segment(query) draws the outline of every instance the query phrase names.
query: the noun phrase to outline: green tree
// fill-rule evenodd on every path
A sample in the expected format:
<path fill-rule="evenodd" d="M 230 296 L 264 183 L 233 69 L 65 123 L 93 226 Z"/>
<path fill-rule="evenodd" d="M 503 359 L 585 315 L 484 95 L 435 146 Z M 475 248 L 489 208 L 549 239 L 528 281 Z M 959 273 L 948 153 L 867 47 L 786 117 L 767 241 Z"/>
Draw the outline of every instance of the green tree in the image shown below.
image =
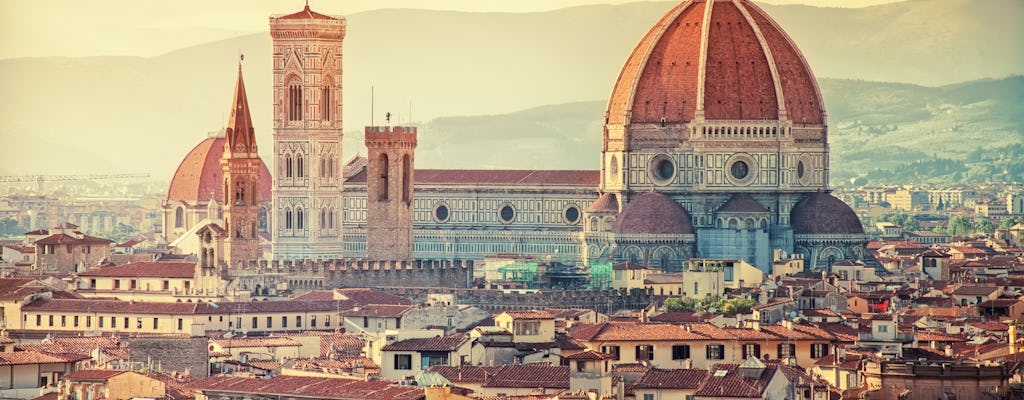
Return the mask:
<path fill-rule="evenodd" d="M 122 223 L 118 223 L 111 232 L 110 236 L 111 240 L 114 240 L 118 242 L 122 242 L 138 234 L 139 233 L 137 229 L 131 226 Z"/>
<path fill-rule="evenodd" d="M 1013 218 L 1008 218 L 1003 220 L 1000 225 L 1000 228 L 1004 229 L 1008 229 L 1021 222 L 1015 217 Z"/>
<path fill-rule="evenodd" d="M 955 236 L 965 236 L 973 232 L 974 228 L 974 224 L 967 218 L 961 215 L 956 215 L 949 219 L 947 230 L 948 233 Z"/>
<path fill-rule="evenodd" d="M 986 219 L 979 219 L 974 225 L 974 230 L 987 233 L 993 232 L 996 229 L 993 223 Z"/>

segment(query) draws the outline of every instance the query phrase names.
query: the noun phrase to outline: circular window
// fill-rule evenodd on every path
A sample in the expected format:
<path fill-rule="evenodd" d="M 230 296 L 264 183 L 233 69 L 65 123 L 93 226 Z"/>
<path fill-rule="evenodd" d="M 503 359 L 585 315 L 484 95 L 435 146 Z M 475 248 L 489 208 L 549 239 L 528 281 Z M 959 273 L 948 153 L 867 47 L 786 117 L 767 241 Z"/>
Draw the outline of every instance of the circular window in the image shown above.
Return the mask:
<path fill-rule="evenodd" d="M 669 156 L 662 154 L 654 157 L 652 160 L 649 168 L 651 177 L 655 184 L 661 185 L 665 185 L 671 182 L 674 177 L 676 171 L 676 167 Z"/>
<path fill-rule="evenodd" d="M 731 165 L 730 170 L 732 177 L 738 180 L 743 180 L 748 176 L 749 172 L 749 167 L 747 163 L 743 161 L 736 161 Z"/>
<path fill-rule="evenodd" d="M 804 163 L 802 160 L 798 162 L 797 167 L 797 175 L 798 179 L 802 179 L 804 178 L 805 168 Z"/>
<path fill-rule="evenodd" d="M 565 221 L 569 224 L 576 224 L 580 219 L 580 211 L 578 207 L 573 205 L 565 209 L 563 216 Z"/>
<path fill-rule="evenodd" d="M 504 204 L 499 210 L 499 216 L 500 220 L 504 223 L 511 223 L 514 219 L 516 215 L 515 209 L 509 204 Z"/>
<path fill-rule="evenodd" d="M 448 207 L 444 204 L 440 204 L 435 207 L 433 212 L 433 216 L 436 222 L 442 223 L 447 222 L 450 216 L 450 211 Z"/>

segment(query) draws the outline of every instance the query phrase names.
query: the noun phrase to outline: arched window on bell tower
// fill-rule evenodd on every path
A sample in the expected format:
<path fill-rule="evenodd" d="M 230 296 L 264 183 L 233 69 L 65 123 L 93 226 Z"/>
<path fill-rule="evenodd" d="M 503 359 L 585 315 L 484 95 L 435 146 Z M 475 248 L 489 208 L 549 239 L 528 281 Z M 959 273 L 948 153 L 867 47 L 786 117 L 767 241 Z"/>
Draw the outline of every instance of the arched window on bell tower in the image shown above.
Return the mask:
<path fill-rule="evenodd" d="M 302 112 L 303 96 L 301 81 L 296 77 L 291 79 L 288 85 L 288 105 L 287 109 L 288 115 L 288 121 L 301 121 L 303 118 Z"/>
<path fill-rule="evenodd" d="M 285 177 L 290 178 L 293 176 L 292 158 L 290 154 L 289 154 L 285 156 Z"/>
<path fill-rule="evenodd" d="M 321 90 L 321 121 L 331 121 L 332 119 L 333 100 L 332 95 L 332 91 L 333 79 L 329 76 L 324 77 L 324 84 Z"/>
<path fill-rule="evenodd" d="M 402 201 L 407 204 L 411 203 L 410 202 L 412 189 L 411 176 L 411 162 L 410 158 L 408 154 L 403 156 L 402 163 Z"/>
<path fill-rule="evenodd" d="M 236 181 L 235 188 L 235 205 L 240 206 L 245 204 L 245 185 L 244 181 L 240 179 L 240 180 Z"/>
<path fill-rule="evenodd" d="M 289 208 L 285 212 L 284 217 L 284 221 L 285 229 L 292 229 L 293 225 L 292 212 Z"/>
<path fill-rule="evenodd" d="M 296 177 L 300 178 L 304 177 L 304 165 L 303 158 L 302 154 L 298 154 L 297 156 L 296 154 Z"/>
<path fill-rule="evenodd" d="M 387 201 L 389 196 L 389 159 L 387 153 L 381 155 L 380 162 L 380 175 L 379 196 L 378 201 Z"/>
<path fill-rule="evenodd" d="M 304 213 L 302 208 L 298 208 L 296 211 L 296 229 L 300 230 L 304 229 Z"/>

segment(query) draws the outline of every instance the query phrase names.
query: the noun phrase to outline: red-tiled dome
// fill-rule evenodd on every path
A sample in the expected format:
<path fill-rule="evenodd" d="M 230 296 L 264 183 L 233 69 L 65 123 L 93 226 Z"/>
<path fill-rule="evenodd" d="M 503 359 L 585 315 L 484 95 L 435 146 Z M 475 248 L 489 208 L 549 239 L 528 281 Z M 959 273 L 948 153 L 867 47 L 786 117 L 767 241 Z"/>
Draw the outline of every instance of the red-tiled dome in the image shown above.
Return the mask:
<path fill-rule="evenodd" d="M 613 231 L 620 234 L 693 234 L 691 218 L 687 211 L 672 199 L 658 192 L 648 192 L 637 197 L 624 206 L 622 211 L 616 221 Z"/>
<path fill-rule="evenodd" d="M 707 120 L 778 120 L 783 110 L 793 122 L 800 124 L 825 124 L 824 107 L 816 81 L 805 59 L 788 35 L 761 9 L 750 0 L 694 0 L 683 2 L 671 10 L 649 30 L 630 55 L 613 89 L 607 109 L 608 124 L 646 123 L 673 123 L 692 121 L 701 110 Z"/>
<path fill-rule="evenodd" d="M 618 213 L 618 205 L 617 196 L 612 193 L 604 193 L 593 203 L 588 207 L 587 212 L 607 212 Z"/>
<path fill-rule="evenodd" d="M 223 175 L 220 161 L 223 155 L 225 138 L 221 137 L 209 137 L 201 142 L 187 154 L 177 169 L 169 187 L 167 201 L 172 202 L 182 201 L 191 204 L 212 199 L 222 201 L 223 193 L 222 183 Z M 272 184 L 270 172 L 264 162 L 260 171 L 259 201 L 271 201 L 271 194 Z"/>
<path fill-rule="evenodd" d="M 810 194 L 793 208 L 790 216 L 794 234 L 863 234 L 864 230 L 860 220 L 856 213 L 843 201 L 827 193 L 821 192 L 816 192 Z"/>

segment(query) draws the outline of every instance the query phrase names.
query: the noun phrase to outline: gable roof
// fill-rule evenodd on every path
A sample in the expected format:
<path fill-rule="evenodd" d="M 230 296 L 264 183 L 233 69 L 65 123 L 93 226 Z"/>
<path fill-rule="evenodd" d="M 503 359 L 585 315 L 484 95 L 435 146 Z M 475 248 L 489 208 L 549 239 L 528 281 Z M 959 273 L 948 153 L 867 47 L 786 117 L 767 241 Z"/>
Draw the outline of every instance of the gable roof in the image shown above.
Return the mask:
<path fill-rule="evenodd" d="M 699 388 L 707 379 L 710 374 L 709 371 L 701 369 L 664 369 L 652 368 L 645 373 L 634 385 L 634 389 L 667 389 L 694 390 Z"/>
<path fill-rule="evenodd" d="M 135 262 L 126 264 L 93 269 L 79 273 L 78 276 L 87 277 L 115 277 L 138 278 L 163 278 L 190 279 L 194 277 L 195 271 L 195 263 L 187 262 Z"/>
<path fill-rule="evenodd" d="M 456 351 L 463 345 L 468 342 L 469 338 L 467 334 L 457 334 L 448 336 L 439 336 L 430 338 L 408 339 L 389 344 L 383 347 L 381 351 L 405 351 L 428 352 L 449 352 Z"/>

